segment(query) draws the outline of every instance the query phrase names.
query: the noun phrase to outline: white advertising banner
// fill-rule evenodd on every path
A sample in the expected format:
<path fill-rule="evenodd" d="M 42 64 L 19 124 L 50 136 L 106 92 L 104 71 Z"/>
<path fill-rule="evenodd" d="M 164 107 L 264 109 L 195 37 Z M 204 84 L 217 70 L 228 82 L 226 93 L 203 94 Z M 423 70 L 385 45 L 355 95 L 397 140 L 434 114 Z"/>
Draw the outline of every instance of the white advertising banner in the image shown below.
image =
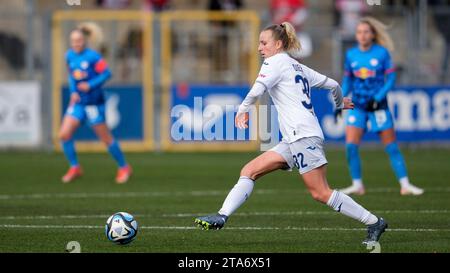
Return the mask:
<path fill-rule="evenodd" d="M 41 131 L 40 86 L 38 82 L 0 82 L 0 148 L 13 147 L 35 147 L 41 144 Z"/>

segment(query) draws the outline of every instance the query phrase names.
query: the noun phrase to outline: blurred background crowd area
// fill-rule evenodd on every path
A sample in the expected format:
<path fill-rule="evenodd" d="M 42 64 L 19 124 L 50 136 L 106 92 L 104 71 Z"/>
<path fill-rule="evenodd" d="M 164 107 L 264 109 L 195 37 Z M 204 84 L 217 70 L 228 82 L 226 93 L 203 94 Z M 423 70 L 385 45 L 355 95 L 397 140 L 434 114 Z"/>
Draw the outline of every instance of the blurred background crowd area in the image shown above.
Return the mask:
<path fill-rule="evenodd" d="M 303 62 L 315 69 L 338 79 L 342 76 L 344 50 L 353 45 L 354 30 L 359 17 L 366 15 L 374 16 L 390 26 L 389 31 L 394 38 L 397 47 L 393 57 L 398 68 L 398 83 L 405 85 L 435 85 L 448 83 L 448 67 L 450 51 L 450 0 L 382 0 L 379 5 L 371 5 L 365 0 L 191 0 L 20 0 L 12 1 L 1 0 L 0 19 L 0 81 L 17 81 L 27 80 L 44 81 L 51 78 L 52 38 L 52 14 L 58 10 L 140 10 L 155 13 L 154 34 L 151 44 L 155 49 L 154 54 L 158 55 L 161 49 L 161 34 L 157 16 L 163 12 L 178 11 L 182 12 L 220 10 L 227 12 L 235 10 L 252 11 L 260 18 L 260 27 L 284 21 L 293 22 L 303 46 Z M 194 65 L 196 73 L 189 69 L 173 71 L 173 80 L 207 84 L 247 82 L 249 77 L 246 56 L 255 52 L 258 44 L 249 44 L 249 30 L 239 22 L 230 23 L 190 22 L 171 25 L 173 65 Z M 99 49 L 109 61 L 115 76 L 111 83 L 134 83 L 141 81 L 140 64 L 142 60 L 141 47 L 142 31 L 139 23 L 119 21 L 99 22 L 105 35 Z M 60 42 L 68 47 L 68 33 L 77 23 L 67 22 Z M 154 65 L 156 70 L 166 60 L 157 57 Z"/>

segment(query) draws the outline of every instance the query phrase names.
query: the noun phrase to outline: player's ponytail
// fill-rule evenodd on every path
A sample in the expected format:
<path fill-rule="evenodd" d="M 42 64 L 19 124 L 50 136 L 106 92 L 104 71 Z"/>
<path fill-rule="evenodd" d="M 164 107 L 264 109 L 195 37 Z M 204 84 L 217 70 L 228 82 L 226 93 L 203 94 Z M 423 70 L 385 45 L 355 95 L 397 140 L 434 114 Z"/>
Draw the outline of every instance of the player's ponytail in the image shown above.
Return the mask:
<path fill-rule="evenodd" d="M 375 37 L 374 42 L 386 48 L 390 51 L 394 51 L 395 49 L 394 43 L 391 37 L 387 31 L 388 30 L 388 26 L 376 19 L 372 17 L 364 17 L 360 19 L 360 24 L 365 24 L 369 25 Z"/>
<path fill-rule="evenodd" d="M 288 22 L 284 22 L 281 24 L 284 28 L 288 39 L 288 42 L 286 46 L 285 44 L 285 50 L 288 51 L 297 51 L 301 50 L 301 45 L 297 37 L 297 35 L 294 27 Z"/>
<path fill-rule="evenodd" d="M 282 22 L 284 23 L 272 25 L 264 29 L 266 32 L 266 30 L 270 30 L 272 31 L 274 40 L 278 41 L 278 40 L 282 41 L 284 51 L 288 52 L 299 51 L 301 50 L 301 45 L 297 37 L 295 29 L 289 22 Z"/>
<path fill-rule="evenodd" d="M 99 25 L 95 23 L 91 22 L 85 22 L 78 25 L 77 28 L 83 35 L 91 48 L 98 50 L 101 48 L 103 41 L 103 33 Z"/>

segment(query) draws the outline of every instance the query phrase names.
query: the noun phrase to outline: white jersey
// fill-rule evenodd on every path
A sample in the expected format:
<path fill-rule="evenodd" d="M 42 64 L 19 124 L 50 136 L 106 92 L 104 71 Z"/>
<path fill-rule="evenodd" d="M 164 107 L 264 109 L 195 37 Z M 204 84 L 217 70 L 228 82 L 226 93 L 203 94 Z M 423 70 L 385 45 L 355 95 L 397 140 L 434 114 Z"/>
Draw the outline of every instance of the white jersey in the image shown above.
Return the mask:
<path fill-rule="evenodd" d="M 265 60 L 256 81 L 264 85 L 268 91 L 278 112 L 278 118 L 281 132 L 286 142 L 291 143 L 303 138 L 316 136 L 324 139 L 323 133 L 313 109 L 310 92 L 312 87 L 320 87 L 325 84 L 328 78 L 300 63 L 285 53 L 279 53 Z"/>

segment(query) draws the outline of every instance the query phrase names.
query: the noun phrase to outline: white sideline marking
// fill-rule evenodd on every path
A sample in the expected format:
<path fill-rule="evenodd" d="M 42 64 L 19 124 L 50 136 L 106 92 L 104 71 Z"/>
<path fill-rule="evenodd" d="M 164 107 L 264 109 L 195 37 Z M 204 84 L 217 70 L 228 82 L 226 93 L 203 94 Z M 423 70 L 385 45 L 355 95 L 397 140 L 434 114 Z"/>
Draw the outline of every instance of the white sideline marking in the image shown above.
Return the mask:
<path fill-rule="evenodd" d="M 232 216 L 279 216 L 284 215 L 282 216 L 291 215 L 333 215 L 338 213 L 334 211 L 292 211 L 288 212 L 258 212 L 240 213 L 236 213 Z M 450 210 L 383 210 L 385 211 L 379 210 L 372 211 L 377 214 L 445 214 L 450 213 Z M 212 214 L 210 213 L 180 213 L 178 214 L 163 214 L 162 217 L 194 217 L 198 216 Z"/>
<path fill-rule="evenodd" d="M 63 219 L 84 219 L 89 218 L 96 219 L 103 218 L 107 219 L 110 215 L 103 215 L 48 215 L 28 216 L 0 216 L 0 220 L 44 220 Z M 136 213 L 135 217 L 153 217 L 150 215 L 137 215 Z"/>
<path fill-rule="evenodd" d="M 229 189 L 225 191 L 185 191 L 169 192 L 171 191 L 163 192 L 137 192 L 93 193 L 46 193 L 7 195 L 0 195 L 0 200 L 34 199 L 66 199 L 70 198 L 75 199 L 100 198 L 122 198 L 145 197 L 154 197 L 177 196 L 225 196 L 229 193 Z M 271 189 L 267 190 L 255 190 L 253 194 L 308 194 L 310 193 L 306 190 L 288 190 Z M 369 193 L 384 193 L 399 192 L 398 188 L 370 188 L 365 190 Z M 425 188 L 425 194 L 428 192 L 450 192 L 450 187 L 436 187 L 432 188 Z"/>
<path fill-rule="evenodd" d="M 92 198 L 121 198 L 144 197 L 154 197 L 177 196 L 220 196 L 228 194 L 228 191 L 188 191 L 182 192 L 131 192 L 103 193 L 53 193 L 55 194 L 47 193 L 42 194 L 12 195 L 0 195 L 0 200 L 32 199 L 62 199 L 71 198 L 75 199 Z M 255 193 L 258 194 L 272 194 L 275 192 L 272 190 L 256 190 Z"/>
<path fill-rule="evenodd" d="M 0 220 L 43 220 L 66 219 L 107 219 L 110 215 L 103 214 L 105 215 L 52 215 L 18 216 L 0 216 Z M 331 211 L 298 211 L 276 212 L 260 212 L 238 213 L 233 214 L 233 216 L 278 216 L 301 215 L 333 215 L 338 214 L 334 211 L 330 210 Z M 379 214 L 446 214 L 450 213 L 450 210 L 385 210 L 383 211 L 374 211 L 374 213 Z M 161 217 L 170 218 L 193 217 L 210 214 L 208 213 L 189 213 L 167 214 L 158 215 L 156 214 L 132 214 L 137 218 L 144 218 Z"/>
<path fill-rule="evenodd" d="M 365 228 L 331 228 L 289 227 L 282 227 L 284 228 L 276 227 L 227 227 L 226 230 L 252 230 L 256 231 L 263 230 L 287 230 L 310 231 L 365 231 Z M 78 225 L 0 225 L 0 228 L 8 228 L 43 229 L 104 229 L 104 226 Z M 398 232 L 450 232 L 450 229 L 409 229 L 405 228 L 391 229 L 388 228 L 387 231 Z M 200 228 L 192 227 L 170 226 L 143 226 L 139 229 L 156 230 L 154 229 L 175 230 L 195 230 Z"/>

